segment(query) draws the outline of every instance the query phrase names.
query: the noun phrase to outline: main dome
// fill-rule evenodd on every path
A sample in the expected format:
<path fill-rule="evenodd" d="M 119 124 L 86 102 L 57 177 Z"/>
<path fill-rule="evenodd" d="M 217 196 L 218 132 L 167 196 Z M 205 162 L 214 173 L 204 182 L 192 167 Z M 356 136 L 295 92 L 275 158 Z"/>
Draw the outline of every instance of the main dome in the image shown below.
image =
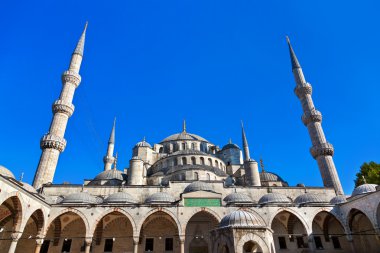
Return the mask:
<path fill-rule="evenodd" d="M 208 142 L 207 140 L 200 136 L 193 134 L 185 132 L 181 132 L 181 133 L 174 134 L 162 140 L 161 143 L 166 142 L 172 141 L 187 140 L 199 141 Z"/>

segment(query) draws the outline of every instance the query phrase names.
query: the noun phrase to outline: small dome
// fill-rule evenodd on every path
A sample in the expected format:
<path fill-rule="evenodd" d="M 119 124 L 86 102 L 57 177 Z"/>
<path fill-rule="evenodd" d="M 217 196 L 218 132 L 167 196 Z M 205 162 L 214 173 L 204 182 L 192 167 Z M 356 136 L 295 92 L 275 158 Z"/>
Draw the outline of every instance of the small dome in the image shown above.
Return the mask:
<path fill-rule="evenodd" d="M 168 137 L 161 141 L 161 143 L 164 142 L 172 141 L 183 140 L 190 140 L 201 141 L 208 142 L 207 140 L 197 135 L 185 132 L 181 132 L 181 133 L 174 134 Z"/>
<path fill-rule="evenodd" d="M 144 140 L 139 142 L 134 146 L 137 147 L 147 147 L 152 148 L 152 147 L 149 143 L 145 141 L 145 138 Z"/>
<path fill-rule="evenodd" d="M 375 184 L 363 184 L 355 188 L 352 194 L 352 196 L 355 196 L 365 194 L 372 192 L 375 192 L 376 190 L 377 185 Z"/>
<path fill-rule="evenodd" d="M 94 180 L 109 180 L 114 179 L 121 180 L 121 181 L 125 180 L 125 175 L 122 171 L 115 169 L 111 169 L 102 172 L 97 175 Z"/>
<path fill-rule="evenodd" d="M 262 182 L 273 181 L 280 181 L 286 183 L 281 177 L 274 173 L 269 172 L 265 171 L 261 172 L 260 173 L 260 179 Z"/>
<path fill-rule="evenodd" d="M 13 174 L 10 170 L 5 167 L 1 165 L 0 166 L 0 173 L 2 176 L 9 177 L 15 179 L 14 175 Z"/>
<path fill-rule="evenodd" d="M 145 203 L 151 204 L 158 203 L 171 203 L 175 202 L 175 198 L 171 195 L 165 192 L 160 192 L 153 194 L 148 197 L 145 201 Z"/>
<path fill-rule="evenodd" d="M 295 204 L 299 205 L 315 203 L 323 203 L 327 202 L 321 194 L 307 193 L 306 193 L 299 196 L 294 200 Z"/>
<path fill-rule="evenodd" d="M 347 202 L 347 201 L 344 195 L 339 195 L 337 196 L 336 196 L 330 200 L 330 204 L 333 204 L 334 205 Z"/>
<path fill-rule="evenodd" d="M 37 193 L 36 189 L 34 187 L 27 183 L 22 182 L 22 187 L 26 190 L 32 193 Z"/>
<path fill-rule="evenodd" d="M 237 227 L 251 227 L 260 225 L 260 222 L 258 218 L 251 213 L 246 211 L 241 210 L 237 210 L 227 215 L 222 219 L 220 223 L 220 227 L 230 227 L 228 226 Z"/>
<path fill-rule="evenodd" d="M 66 204 L 97 204 L 101 203 L 100 198 L 98 198 L 86 192 L 80 192 L 78 193 L 74 193 L 66 196 L 61 202 L 61 203 Z"/>
<path fill-rule="evenodd" d="M 239 149 L 240 151 L 240 147 L 237 145 L 233 143 L 229 143 L 227 144 L 224 146 L 223 146 L 222 150 L 231 149 Z"/>
<path fill-rule="evenodd" d="M 226 201 L 227 203 L 227 204 L 244 203 L 253 203 L 252 199 L 249 196 L 242 193 L 233 193 L 228 195 L 224 198 L 225 203 Z"/>
<path fill-rule="evenodd" d="M 205 182 L 200 181 L 196 181 L 190 184 L 184 189 L 184 193 L 194 192 L 199 191 L 206 191 L 213 192 L 213 190 L 210 184 Z"/>
<path fill-rule="evenodd" d="M 280 193 L 268 193 L 261 197 L 258 203 L 261 205 L 268 204 L 290 204 L 291 202 L 291 200 L 286 196 Z"/>
<path fill-rule="evenodd" d="M 113 194 L 112 194 L 107 197 L 106 198 L 104 201 L 106 203 L 131 203 L 135 204 L 139 202 L 133 198 L 129 193 L 123 192 L 118 192 Z"/>

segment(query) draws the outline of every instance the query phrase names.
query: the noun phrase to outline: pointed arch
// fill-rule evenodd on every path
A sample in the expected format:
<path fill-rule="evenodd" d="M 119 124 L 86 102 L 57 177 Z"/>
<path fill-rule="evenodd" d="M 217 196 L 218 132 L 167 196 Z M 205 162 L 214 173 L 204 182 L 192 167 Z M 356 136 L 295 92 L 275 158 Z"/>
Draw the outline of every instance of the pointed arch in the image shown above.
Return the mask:
<path fill-rule="evenodd" d="M 182 226 L 180 222 L 176 216 L 171 211 L 166 209 L 167 208 L 155 208 L 157 209 L 153 209 L 146 213 L 144 216 L 137 225 L 137 234 L 139 235 L 141 232 L 142 227 L 149 217 L 160 212 L 166 214 L 171 217 L 172 221 L 175 223 L 177 228 L 178 234 L 181 234 L 182 228 Z"/>
<path fill-rule="evenodd" d="M 89 222 L 86 216 L 82 212 L 77 209 L 73 208 L 65 208 L 60 211 L 49 217 L 49 219 L 47 223 L 47 229 L 46 229 L 47 231 L 56 218 L 60 217 L 61 215 L 66 214 L 73 213 L 77 215 L 81 218 L 84 223 L 86 231 L 86 236 L 89 236 L 88 233 L 90 231 L 90 227 Z"/>

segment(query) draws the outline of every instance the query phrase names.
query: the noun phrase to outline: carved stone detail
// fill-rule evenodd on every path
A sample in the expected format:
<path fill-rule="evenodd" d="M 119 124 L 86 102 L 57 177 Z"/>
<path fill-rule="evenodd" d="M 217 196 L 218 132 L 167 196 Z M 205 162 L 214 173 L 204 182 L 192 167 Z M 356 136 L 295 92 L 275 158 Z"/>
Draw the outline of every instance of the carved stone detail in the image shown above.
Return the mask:
<path fill-rule="evenodd" d="M 81 81 L 81 76 L 75 72 L 73 71 L 68 70 L 64 72 L 63 71 L 62 78 L 62 83 L 65 84 L 67 82 L 74 84 L 77 88 L 78 87 Z"/>
<path fill-rule="evenodd" d="M 75 108 L 73 104 L 65 103 L 64 101 L 60 100 L 56 100 L 52 106 L 52 109 L 53 113 L 57 113 L 58 112 L 66 114 L 70 118 L 73 113 Z"/>
<path fill-rule="evenodd" d="M 306 112 L 302 115 L 301 119 L 305 126 L 306 126 L 311 122 L 321 122 L 322 120 L 322 115 L 319 111 L 314 109 L 310 112 Z"/>
<path fill-rule="evenodd" d="M 52 148 L 58 150 L 59 152 L 63 152 L 65 148 L 66 144 L 66 140 L 65 139 L 55 135 L 50 134 L 45 134 L 41 139 L 40 141 L 40 145 L 41 149 Z"/>
<path fill-rule="evenodd" d="M 315 159 L 320 156 L 333 156 L 334 154 L 334 149 L 332 144 L 328 143 L 322 143 L 322 144 L 314 146 L 310 148 L 310 152 L 314 159 Z"/>
<path fill-rule="evenodd" d="M 297 86 L 294 90 L 294 91 L 298 98 L 300 98 L 300 99 L 306 96 L 307 95 L 311 95 L 312 93 L 312 86 L 308 83 L 306 83 L 302 86 Z"/>

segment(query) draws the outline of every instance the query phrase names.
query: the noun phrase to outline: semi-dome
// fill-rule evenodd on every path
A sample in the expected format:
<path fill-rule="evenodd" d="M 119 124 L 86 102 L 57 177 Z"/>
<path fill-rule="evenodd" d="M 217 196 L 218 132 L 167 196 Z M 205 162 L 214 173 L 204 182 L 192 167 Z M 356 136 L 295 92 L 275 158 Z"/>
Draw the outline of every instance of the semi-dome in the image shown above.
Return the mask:
<path fill-rule="evenodd" d="M 344 195 L 339 195 L 334 197 L 330 200 L 330 204 L 333 204 L 334 205 L 347 202 L 347 201 Z"/>
<path fill-rule="evenodd" d="M 213 190 L 210 184 L 205 182 L 200 181 L 196 181 L 190 184 L 184 189 L 184 193 L 200 191 L 206 191 L 213 192 Z"/>
<path fill-rule="evenodd" d="M 241 210 L 237 210 L 227 215 L 222 219 L 220 223 L 220 227 L 230 227 L 228 226 L 235 227 L 248 227 L 259 226 L 261 223 L 259 219 L 256 216 L 249 212 Z"/>
<path fill-rule="evenodd" d="M 363 184 L 355 188 L 352 194 L 352 196 L 355 196 L 365 194 L 372 192 L 375 192 L 376 190 L 377 185 L 375 184 Z"/>
<path fill-rule="evenodd" d="M 161 143 L 164 142 L 174 141 L 185 140 L 190 140 L 199 141 L 208 142 L 207 140 L 202 137 L 201 137 L 197 135 L 185 132 L 181 132 L 181 133 L 174 134 L 162 140 Z"/>
<path fill-rule="evenodd" d="M 5 167 L 1 165 L 0 166 L 0 173 L 2 176 L 9 177 L 15 179 L 14 175 L 13 174 L 10 170 Z"/>
<path fill-rule="evenodd" d="M 242 193 L 234 193 L 227 195 L 223 200 L 228 204 L 245 203 L 253 203 L 252 199 L 247 195 Z"/>
<path fill-rule="evenodd" d="M 135 204 L 139 202 L 133 198 L 129 193 L 123 192 L 118 192 L 113 194 L 112 194 L 105 198 L 104 202 L 107 203 L 130 203 Z"/>
<path fill-rule="evenodd" d="M 327 202 L 322 195 L 313 193 L 306 193 L 299 196 L 294 200 L 295 204 L 300 205 L 306 204 L 319 203 L 325 203 Z"/>
<path fill-rule="evenodd" d="M 100 173 L 93 179 L 96 180 L 109 180 L 114 179 L 121 180 L 121 181 L 125 180 L 126 175 L 121 171 L 116 169 L 110 169 L 112 170 L 107 170 Z"/>
<path fill-rule="evenodd" d="M 171 195 L 165 192 L 160 192 L 150 195 L 145 201 L 145 203 L 151 204 L 158 203 L 171 203 L 175 202 L 175 198 Z"/>
<path fill-rule="evenodd" d="M 96 204 L 101 203 L 100 198 L 98 198 L 86 192 L 80 192 L 78 193 L 74 193 L 66 196 L 61 202 L 61 203 L 66 204 Z"/>
<path fill-rule="evenodd" d="M 261 205 L 268 204 L 290 204 L 291 202 L 291 201 L 287 196 L 280 193 L 268 193 L 261 197 L 258 203 Z"/>

